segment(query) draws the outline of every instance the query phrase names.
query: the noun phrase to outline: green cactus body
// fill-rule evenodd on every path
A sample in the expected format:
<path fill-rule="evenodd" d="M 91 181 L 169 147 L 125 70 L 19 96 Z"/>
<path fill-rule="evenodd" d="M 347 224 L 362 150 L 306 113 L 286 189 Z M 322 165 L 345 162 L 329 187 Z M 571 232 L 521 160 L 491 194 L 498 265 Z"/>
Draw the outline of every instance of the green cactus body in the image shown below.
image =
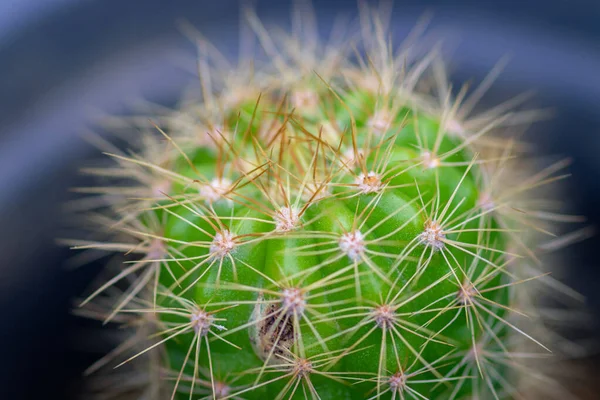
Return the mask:
<path fill-rule="evenodd" d="M 306 72 L 289 59 L 288 69 L 299 76 L 251 87 L 234 101 L 219 101 L 230 95 L 226 88 L 194 106 L 202 122 L 181 124 L 182 114 L 160 122 L 159 134 L 146 133 L 144 137 L 160 144 L 131 155 L 113 154 L 127 176 L 139 182 L 146 195 L 110 208 L 120 232 L 138 239 L 130 251 L 143 254 L 90 297 L 95 296 L 126 276 L 134 281 L 108 318 L 123 313 L 157 317 L 151 321 L 159 339 L 136 353 L 125 364 L 158 347 L 163 348 L 162 374 L 167 391 L 176 399 L 428 399 L 505 398 L 513 395 L 514 345 L 524 339 L 545 351 L 541 343 L 513 322 L 524 283 L 535 278 L 512 267 L 524 255 L 512 248 L 528 249 L 530 221 L 511 218 L 517 196 L 497 195 L 514 188 L 497 185 L 499 172 L 513 155 L 513 140 L 484 141 L 492 130 L 508 120 L 508 114 L 494 113 L 471 133 L 455 122 L 460 103 L 437 107 L 414 89 L 425 67 L 432 63 L 429 54 L 408 72 L 394 66 L 390 57 L 376 69 L 355 66 L 348 61 L 327 68 L 324 76 Z M 513 184 L 517 194 L 544 183 L 556 167 Z M 125 246 L 91 244 L 87 247 L 120 250 Z M 388 49 L 381 45 L 368 51 L 374 58 Z M 326 58 L 311 69 L 329 65 Z M 132 306 L 137 297 L 143 306 Z"/>
<path fill-rule="evenodd" d="M 189 314 L 166 312 L 165 322 L 175 329 L 192 324 L 182 336 L 167 342 L 170 367 L 186 376 L 198 376 L 198 368 L 212 368 L 214 376 L 235 376 L 243 398 L 302 398 L 313 391 L 323 398 L 367 398 L 379 394 L 390 397 L 408 390 L 430 398 L 445 398 L 461 383 L 455 396 L 471 389 L 467 376 L 452 374 L 451 356 L 468 351 L 484 331 L 474 318 L 495 322 L 481 312 L 463 314 L 475 296 L 499 302 L 489 308 L 500 319 L 510 302 L 506 287 L 487 293 L 477 293 L 476 282 L 487 288 L 502 284 L 503 236 L 493 228 L 493 218 L 478 206 L 477 161 L 469 150 L 439 129 L 440 121 L 405 107 L 385 114 L 389 120 L 378 121 L 377 105 L 384 100 L 365 92 L 352 92 L 321 102 L 331 92 L 324 83 L 320 91 L 312 93 L 314 103 L 305 108 L 269 95 L 232 111 L 212 151 L 183 149 L 172 172 L 193 181 L 192 185 L 175 185 L 162 205 L 154 210 L 165 223 L 164 240 L 180 248 L 168 265 L 169 273 L 161 273 L 160 283 L 171 295 L 157 294 L 157 312 L 186 304 Z M 265 138 L 264 133 L 276 122 L 277 134 Z M 433 382 L 409 387 L 410 380 Z M 430 154 L 455 153 L 442 159 Z M 356 152 L 361 155 L 355 160 L 344 156 Z M 325 133 L 323 126 L 338 127 Z M 182 362 L 196 361 L 182 369 Z M 496 336 L 502 341 L 505 329 Z M 234 164 L 243 158 L 245 166 Z"/>

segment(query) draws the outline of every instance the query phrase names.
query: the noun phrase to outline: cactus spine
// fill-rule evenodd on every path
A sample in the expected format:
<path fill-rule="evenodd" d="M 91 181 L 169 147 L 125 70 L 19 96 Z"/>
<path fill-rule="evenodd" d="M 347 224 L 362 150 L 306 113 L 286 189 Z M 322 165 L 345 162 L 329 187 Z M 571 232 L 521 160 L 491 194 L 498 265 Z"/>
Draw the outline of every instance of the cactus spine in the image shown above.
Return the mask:
<path fill-rule="evenodd" d="M 117 270 L 82 303 L 94 307 L 91 316 L 133 327 L 134 335 L 100 364 L 116 361 L 123 377 L 134 376 L 144 394 L 130 398 L 213 399 L 495 399 L 515 397 L 520 389 L 516 375 L 530 373 L 522 359 L 547 356 L 549 345 L 518 322 L 530 300 L 531 285 L 546 279 L 535 247 L 541 233 L 551 230 L 553 221 L 576 220 L 541 208 L 549 204 L 535 197 L 539 189 L 556 180 L 562 162 L 531 174 L 520 174 L 522 151 L 516 136 L 499 132 L 516 125 L 523 115 L 503 105 L 474 117 L 471 112 L 486 84 L 467 97 L 465 91 L 452 95 L 437 50 L 420 55 L 411 42 L 393 53 L 386 38 L 387 26 L 372 10 L 364 9 L 362 48 L 366 55 L 353 57 L 349 42 L 327 47 L 300 33 L 278 42 L 252 13 L 248 18 L 269 60 L 253 69 L 243 59 L 238 67 L 223 67 L 224 62 L 199 38 L 202 99 L 173 111 L 152 116 L 152 126 L 137 126 L 140 137 L 131 140 L 133 150 L 125 153 L 101 141 L 115 165 L 87 171 L 102 177 L 117 178 L 118 184 L 88 190 L 100 195 L 91 219 L 101 238 L 79 242 L 77 248 L 126 253 Z M 111 393 L 128 394 L 127 379 L 117 379 Z M 526 342 L 534 346 L 529 354 L 521 350 Z"/>

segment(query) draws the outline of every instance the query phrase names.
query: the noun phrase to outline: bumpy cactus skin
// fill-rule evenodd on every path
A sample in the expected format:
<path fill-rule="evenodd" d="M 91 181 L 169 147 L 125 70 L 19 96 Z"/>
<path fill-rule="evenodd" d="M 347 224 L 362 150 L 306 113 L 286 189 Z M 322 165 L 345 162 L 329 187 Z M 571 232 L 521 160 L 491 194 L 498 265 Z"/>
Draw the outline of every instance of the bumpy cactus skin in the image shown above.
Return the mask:
<path fill-rule="evenodd" d="M 111 357 L 121 363 L 114 373 L 141 361 L 156 374 L 132 375 L 142 382 L 143 395 L 111 389 L 127 398 L 230 399 L 498 399 L 519 396 L 519 379 L 530 372 L 520 360 L 546 356 L 549 346 L 520 322 L 532 283 L 542 278 L 535 248 L 538 232 L 548 232 L 551 221 L 575 219 L 532 208 L 535 189 L 552 181 L 561 163 L 528 176 L 510 173 L 520 167 L 519 144 L 509 135 L 498 136 L 499 129 L 515 125 L 520 115 L 502 107 L 472 118 L 467 117 L 480 94 L 452 97 L 437 52 L 420 54 L 411 43 L 392 54 L 385 39 L 386 25 L 368 10 L 363 10 L 364 57 L 353 59 L 350 43 L 322 48 L 310 35 L 285 37 L 282 48 L 253 15 L 248 18 L 268 56 L 268 62 L 252 70 L 244 59 L 237 68 L 217 66 L 211 49 L 199 38 L 202 101 L 190 101 L 178 110 L 151 116 L 152 123 L 132 140 L 133 151 L 126 154 L 101 142 L 117 165 L 88 172 L 126 182 L 90 190 L 103 200 L 91 219 L 102 227 L 103 238 L 78 243 L 79 247 L 127 253 L 117 272 L 84 302 L 88 306 L 101 300 L 105 310 L 93 316 L 142 328 Z M 521 351 L 525 342 L 535 347 L 528 353 Z M 523 270 L 522 260 L 535 267 Z"/>

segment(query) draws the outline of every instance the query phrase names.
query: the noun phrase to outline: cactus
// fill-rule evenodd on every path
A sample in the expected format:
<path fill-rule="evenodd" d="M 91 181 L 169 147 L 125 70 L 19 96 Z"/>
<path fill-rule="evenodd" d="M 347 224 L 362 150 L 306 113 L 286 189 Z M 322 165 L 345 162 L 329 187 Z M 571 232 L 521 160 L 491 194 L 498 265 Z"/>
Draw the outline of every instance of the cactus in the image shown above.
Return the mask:
<path fill-rule="evenodd" d="M 98 398 L 223 399 L 502 399 L 520 396 L 523 380 L 547 382 L 529 362 L 550 355 L 551 337 L 543 328 L 532 298 L 540 286 L 577 296 L 546 275 L 539 244 L 558 222 L 577 222 L 579 218 L 555 213 L 544 188 L 562 178 L 563 161 L 533 172 L 519 134 L 537 112 L 516 110 L 520 97 L 478 115 L 471 112 L 497 71 L 471 93 L 451 91 L 438 48 L 423 53 L 411 38 L 394 52 L 387 39 L 388 27 L 381 15 L 366 7 L 361 11 L 362 37 L 359 44 L 344 40 L 323 46 L 311 32 L 311 18 L 300 12 L 294 35 L 273 34 L 250 12 L 248 20 L 267 56 L 230 65 L 200 36 L 195 37 L 200 51 L 199 64 L 202 100 L 186 100 L 175 110 L 154 109 L 152 115 L 126 124 L 131 149 L 126 152 L 97 137 L 96 142 L 114 162 L 111 166 L 85 170 L 110 183 L 81 190 L 97 196 L 87 203 L 93 236 L 77 242 L 75 248 L 121 254 L 103 282 L 81 303 L 83 315 L 126 327 L 133 334 L 90 370 L 117 365 L 100 387 Z"/>

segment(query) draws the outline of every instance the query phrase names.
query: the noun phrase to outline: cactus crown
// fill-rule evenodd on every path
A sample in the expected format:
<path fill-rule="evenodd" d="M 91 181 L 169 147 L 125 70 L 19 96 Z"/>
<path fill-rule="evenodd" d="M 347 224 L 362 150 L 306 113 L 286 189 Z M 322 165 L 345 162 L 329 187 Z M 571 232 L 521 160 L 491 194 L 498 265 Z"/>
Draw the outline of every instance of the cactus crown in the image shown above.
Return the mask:
<path fill-rule="evenodd" d="M 303 36 L 306 20 L 300 17 L 300 33 L 277 41 L 251 13 L 248 18 L 269 60 L 253 70 L 243 59 L 238 67 L 229 67 L 199 38 L 202 99 L 152 117 L 152 126 L 142 126 L 130 152 L 108 151 L 115 165 L 91 172 L 120 182 L 92 190 L 101 201 L 92 218 L 102 238 L 79 243 L 79 248 L 126 253 L 126 258 L 111 277 L 83 302 L 102 307 L 96 316 L 132 327 L 135 335 L 114 355 L 124 376 L 142 377 L 144 393 L 154 398 L 201 399 L 450 399 L 511 397 L 520 390 L 515 374 L 529 371 L 523 360 L 547 355 L 547 345 L 518 322 L 530 302 L 531 284 L 544 278 L 535 249 L 540 234 L 551 229 L 553 220 L 569 219 L 539 208 L 549 204 L 537 197 L 540 188 L 556 180 L 563 163 L 554 164 L 534 174 L 524 174 L 521 144 L 503 128 L 514 127 L 522 118 L 512 102 L 475 116 L 470 113 L 488 82 L 470 96 L 451 94 L 437 50 L 420 55 L 411 41 L 393 53 L 386 38 L 387 26 L 372 10 L 363 9 L 363 56 L 353 56 L 349 42 L 323 47 L 309 35 Z M 530 343 L 535 348 L 527 354 L 521 349 Z"/>

